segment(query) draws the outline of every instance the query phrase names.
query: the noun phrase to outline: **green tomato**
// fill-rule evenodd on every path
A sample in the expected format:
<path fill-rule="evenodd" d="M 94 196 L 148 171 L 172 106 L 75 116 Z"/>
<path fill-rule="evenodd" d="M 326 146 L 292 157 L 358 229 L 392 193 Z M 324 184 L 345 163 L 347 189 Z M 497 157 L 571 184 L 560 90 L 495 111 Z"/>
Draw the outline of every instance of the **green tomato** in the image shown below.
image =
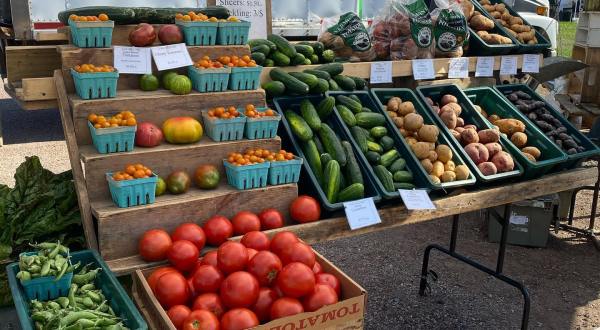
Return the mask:
<path fill-rule="evenodd" d="M 159 80 L 155 75 L 151 74 L 145 74 L 140 77 L 140 88 L 144 91 L 154 91 L 158 89 L 159 87 Z"/>
<path fill-rule="evenodd" d="M 155 192 L 155 196 L 160 196 L 164 194 L 165 194 L 167 186 L 166 187 L 166 183 L 163 178 L 159 177 L 158 176 L 158 180 L 156 186 Z"/>

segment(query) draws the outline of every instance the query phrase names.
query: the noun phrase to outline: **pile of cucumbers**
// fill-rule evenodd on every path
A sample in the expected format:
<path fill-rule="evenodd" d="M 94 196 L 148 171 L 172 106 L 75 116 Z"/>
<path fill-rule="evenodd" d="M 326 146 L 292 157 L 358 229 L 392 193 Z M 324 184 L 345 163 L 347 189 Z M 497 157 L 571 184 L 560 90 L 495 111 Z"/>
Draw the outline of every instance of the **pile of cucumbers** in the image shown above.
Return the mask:
<path fill-rule="evenodd" d="M 272 81 L 263 84 L 262 87 L 266 92 L 268 97 L 274 97 L 284 95 L 293 95 L 322 94 L 328 91 L 339 91 L 343 90 L 347 91 L 362 90 L 368 85 L 364 79 L 357 77 L 342 75 L 344 68 L 341 63 L 330 63 L 321 65 L 315 68 L 307 69 L 301 72 L 287 72 L 279 68 L 272 69 L 269 74 Z"/>
<path fill-rule="evenodd" d="M 307 65 L 333 62 L 335 58 L 335 53 L 331 50 L 325 50 L 322 42 L 301 42 L 296 44 L 292 44 L 282 36 L 271 34 L 265 39 L 253 39 L 248 41 L 251 51 L 251 57 L 255 60 L 257 64 L 267 67 L 281 67 L 286 66 Z"/>
<path fill-rule="evenodd" d="M 328 123 L 328 117 L 332 114 L 336 100 L 332 97 L 327 97 L 315 105 L 308 98 L 301 101 L 299 111 L 288 109 L 283 113 L 304 154 L 305 159 L 322 189 L 329 203 L 335 203 L 349 201 L 364 198 L 365 191 L 363 175 L 353 152 L 352 145 L 347 141 L 342 141 Z"/>
<path fill-rule="evenodd" d="M 342 120 L 349 129 L 356 144 L 371 166 L 376 177 L 383 187 L 386 192 L 392 193 L 400 189 L 411 189 L 415 188 L 413 181 L 413 175 L 406 167 L 406 161 L 402 158 L 398 149 L 396 149 L 394 139 L 390 137 L 390 133 L 386 127 L 386 120 L 383 114 L 377 113 L 362 105 L 360 99 L 355 95 L 338 95 L 336 99 L 336 108 Z"/>

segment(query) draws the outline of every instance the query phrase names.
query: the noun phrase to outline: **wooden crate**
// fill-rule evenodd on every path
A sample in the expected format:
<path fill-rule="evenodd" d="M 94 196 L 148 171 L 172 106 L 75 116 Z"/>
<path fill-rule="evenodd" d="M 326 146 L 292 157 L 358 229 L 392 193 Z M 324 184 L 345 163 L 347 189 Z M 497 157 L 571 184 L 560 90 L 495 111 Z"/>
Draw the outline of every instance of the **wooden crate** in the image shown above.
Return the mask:
<path fill-rule="evenodd" d="M 579 60 L 591 66 L 585 69 L 584 68 L 584 73 L 581 90 L 581 103 L 593 103 L 600 104 L 600 93 L 598 93 L 598 86 L 600 86 L 600 48 L 587 47 L 586 45 L 576 44 L 573 46 L 572 59 Z"/>

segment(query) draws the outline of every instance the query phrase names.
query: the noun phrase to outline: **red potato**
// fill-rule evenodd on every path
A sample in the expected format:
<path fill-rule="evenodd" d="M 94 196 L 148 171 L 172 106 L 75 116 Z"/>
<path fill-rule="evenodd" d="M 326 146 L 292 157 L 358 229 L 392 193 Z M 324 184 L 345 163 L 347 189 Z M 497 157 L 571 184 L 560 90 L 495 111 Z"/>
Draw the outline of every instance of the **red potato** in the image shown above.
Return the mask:
<path fill-rule="evenodd" d="M 448 103 L 441 108 L 441 112 L 447 111 L 448 110 L 452 110 L 458 117 L 462 113 L 462 109 L 460 105 L 456 103 Z"/>
<path fill-rule="evenodd" d="M 463 144 L 478 143 L 479 141 L 479 137 L 477 131 L 476 131 L 472 129 L 466 129 L 462 131 L 461 136 L 461 141 Z"/>
<path fill-rule="evenodd" d="M 464 125 L 464 119 L 460 117 L 458 117 L 457 120 L 457 127 L 463 127 Z"/>
<path fill-rule="evenodd" d="M 454 130 L 456 131 L 460 134 L 465 130 L 465 129 L 466 128 L 457 126 Z"/>
<path fill-rule="evenodd" d="M 440 104 L 443 106 L 449 103 L 456 103 L 458 102 L 457 98 L 453 95 L 449 94 L 443 95 L 440 101 Z"/>
<path fill-rule="evenodd" d="M 472 124 L 470 124 L 462 126 L 465 128 L 463 129 L 474 129 L 475 131 L 479 131 L 478 130 L 477 126 L 476 126 Z"/>
<path fill-rule="evenodd" d="M 501 145 L 495 142 L 490 142 L 492 143 L 486 143 L 485 146 L 488 149 L 489 157 L 492 157 L 499 152 L 503 150 L 502 149 Z"/>
<path fill-rule="evenodd" d="M 488 161 L 489 157 L 489 153 L 488 150 L 483 144 L 479 143 L 471 143 L 464 148 L 469 157 L 473 160 L 474 163 L 478 165 L 479 164 Z"/>
<path fill-rule="evenodd" d="M 489 175 L 493 175 L 497 173 L 497 169 L 493 162 L 484 162 L 477 165 L 482 174 L 487 176 Z"/>
<path fill-rule="evenodd" d="M 504 151 L 501 151 L 494 155 L 491 160 L 497 168 L 499 173 L 500 172 L 505 172 L 512 171 L 514 168 L 514 161 L 510 154 Z"/>
<path fill-rule="evenodd" d="M 451 129 L 450 131 L 454 138 L 458 140 L 460 142 L 461 133 L 457 130 L 455 129 Z"/>
<path fill-rule="evenodd" d="M 450 110 L 451 111 L 446 111 L 442 108 L 440 116 L 441 119 L 448 129 L 455 129 L 457 125 L 457 116 L 455 112 Z"/>
<path fill-rule="evenodd" d="M 498 142 L 499 140 L 499 131 L 498 131 L 494 129 L 484 129 L 486 130 L 481 130 L 478 132 L 479 138 L 479 142 L 485 144 L 489 143 Z"/>
<path fill-rule="evenodd" d="M 441 110 L 440 107 L 436 106 L 432 106 L 432 109 L 435 114 L 439 115 Z"/>

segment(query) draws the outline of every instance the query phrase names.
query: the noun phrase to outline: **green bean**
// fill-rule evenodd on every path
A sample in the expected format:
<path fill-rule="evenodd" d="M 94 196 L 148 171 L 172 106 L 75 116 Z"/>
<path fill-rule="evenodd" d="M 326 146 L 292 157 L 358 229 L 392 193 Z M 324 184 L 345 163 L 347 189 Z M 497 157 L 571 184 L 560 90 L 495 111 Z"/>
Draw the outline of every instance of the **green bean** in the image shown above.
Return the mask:
<path fill-rule="evenodd" d="M 40 273 L 42 269 L 42 267 L 37 265 L 33 265 L 29 267 L 28 270 L 31 273 Z"/>
<path fill-rule="evenodd" d="M 41 322 L 36 321 L 35 324 L 35 329 L 38 330 L 43 330 L 43 326 Z"/>
<path fill-rule="evenodd" d="M 108 310 L 106 303 L 107 302 L 105 299 L 104 302 L 103 300 L 99 306 L 95 308 L 95 311 L 98 311 L 103 312 L 107 310 Z"/>
<path fill-rule="evenodd" d="M 69 299 L 66 297 L 60 297 L 55 300 L 58 304 L 60 304 L 62 308 L 67 308 L 69 305 Z"/>
<path fill-rule="evenodd" d="M 31 303 L 32 308 L 36 310 L 41 309 L 45 308 L 44 307 L 42 303 L 37 300 L 32 300 Z"/>
<path fill-rule="evenodd" d="M 16 277 L 22 281 L 27 281 L 31 279 L 31 274 L 27 271 L 19 271 L 16 276 Z"/>
<path fill-rule="evenodd" d="M 88 297 L 92 299 L 93 301 L 97 303 L 101 303 L 103 299 L 100 296 L 100 295 L 92 291 L 87 291 L 86 293 Z"/>
<path fill-rule="evenodd" d="M 115 316 L 116 316 L 116 315 L 113 310 L 109 305 L 108 307 L 108 311 L 110 315 Z"/>
<path fill-rule="evenodd" d="M 116 320 L 107 318 L 101 318 L 103 319 L 98 319 L 95 323 L 96 326 L 99 326 L 104 327 L 118 324 L 118 322 Z"/>
<path fill-rule="evenodd" d="M 63 264 L 62 268 L 56 277 L 54 281 L 56 282 L 57 281 L 61 279 L 66 272 L 69 266 L 68 267 L 68 263 L 64 263 L 66 264 Z"/>
<path fill-rule="evenodd" d="M 79 323 L 75 323 L 71 325 L 66 327 L 67 328 L 62 328 L 65 330 L 83 330 L 83 326 Z"/>
<path fill-rule="evenodd" d="M 48 256 L 50 259 L 54 259 L 58 254 L 60 250 L 61 244 L 60 246 L 60 242 L 58 242 L 54 249 L 50 252 Z"/>
<path fill-rule="evenodd" d="M 89 297 L 84 297 L 82 302 L 84 306 L 86 306 L 87 308 L 91 308 L 95 305 L 94 304 L 93 300 Z"/>
<path fill-rule="evenodd" d="M 78 274 L 73 276 L 73 282 L 77 284 L 81 285 L 89 283 L 93 281 L 98 272 L 102 268 L 99 268 L 92 270 L 84 274 Z"/>
<path fill-rule="evenodd" d="M 66 273 L 70 273 L 74 271 L 74 270 L 78 268 L 81 262 L 78 262 L 74 265 L 69 266 L 66 270 Z"/>
<path fill-rule="evenodd" d="M 53 249 L 56 247 L 57 243 L 47 242 L 41 242 L 43 243 L 33 244 L 29 244 L 33 247 L 40 249 Z"/>
<path fill-rule="evenodd" d="M 74 324 L 77 320 L 82 319 L 89 319 L 94 320 L 98 318 L 98 316 L 91 312 L 87 311 L 81 311 L 77 312 L 72 312 L 67 315 L 60 320 L 60 324 L 64 326 Z"/>
<path fill-rule="evenodd" d="M 68 260 L 67 259 L 63 257 L 59 254 L 56 258 L 54 262 L 54 267 L 55 265 L 56 269 L 61 269 L 63 265 L 67 263 Z"/>
<path fill-rule="evenodd" d="M 53 313 L 48 311 L 39 311 L 32 314 L 31 317 L 33 321 L 46 323 L 47 322 L 53 317 Z"/>
<path fill-rule="evenodd" d="M 83 285 L 80 289 L 80 291 L 84 291 L 93 290 L 95 289 L 95 285 L 91 283 L 90 283 Z"/>
<path fill-rule="evenodd" d="M 68 297 L 70 306 L 75 307 L 77 306 L 75 299 L 75 293 L 77 290 L 78 286 L 79 285 L 72 283 L 69 290 Z"/>
<path fill-rule="evenodd" d="M 61 305 L 58 303 L 54 301 L 50 301 L 48 302 L 47 303 L 47 307 L 49 307 L 51 309 L 55 310 L 59 310 L 61 309 Z"/>
<path fill-rule="evenodd" d="M 46 261 L 43 265 L 41 269 L 40 274 L 42 277 L 47 276 L 50 270 L 50 266 L 51 266 L 49 261 Z"/>
<path fill-rule="evenodd" d="M 90 328 L 96 326 L 98 321 L 95 321 L 87 319 L 80 319 L 76 322 L 79 323 L 84 328 Z"/>

